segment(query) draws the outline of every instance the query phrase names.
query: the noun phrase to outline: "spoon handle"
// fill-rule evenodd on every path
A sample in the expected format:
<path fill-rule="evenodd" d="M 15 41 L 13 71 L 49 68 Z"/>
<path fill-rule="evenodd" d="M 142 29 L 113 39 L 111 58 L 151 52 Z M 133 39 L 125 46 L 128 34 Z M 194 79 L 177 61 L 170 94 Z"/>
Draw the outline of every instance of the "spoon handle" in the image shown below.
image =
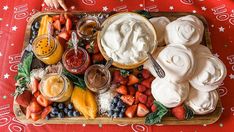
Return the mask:
<path fill-rule="evenodd" d="M 109 59 L 106 63 L 104 67 L 104 69 L 108 69 L 112 64 L 113 63 L 113 59 L 111 58 L 110 58 Z"/>
<path fill-rule="evenodd" d="M 152 56 L 151 53 L 147 52 L 148 57 L 150 60 L 157 74 L 160 78 L 164 78 L 165 76 L 165 72 L 164 71 L 158 63 Z"/>

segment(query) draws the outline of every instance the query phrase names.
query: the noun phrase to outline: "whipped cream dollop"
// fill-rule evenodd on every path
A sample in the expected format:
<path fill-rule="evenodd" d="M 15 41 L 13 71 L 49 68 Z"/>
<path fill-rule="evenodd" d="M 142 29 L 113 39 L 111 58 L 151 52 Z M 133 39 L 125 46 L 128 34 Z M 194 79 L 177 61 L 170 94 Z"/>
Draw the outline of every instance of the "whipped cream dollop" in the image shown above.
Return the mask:
<path fill-rule="evenodd" d="M 190 49 L 183 45 L 168 45 L 159 53 L 157 57 L 157 61 L 165 72 L 165 78 L 173 82 L 181 82 L 186 81 L 193 75 L 194 69 L 194 57 L 192 52 Z"/>
<path fill-rule="evenodd" d="M 195 70 L 194 75 L 190 80 L 190 84 L 195 88 L 201 91 L 211 91 L 217 89 L 221 84 L 225 78 L 227 73 L 226 67 L 220 59 L 210 54 L 200 53 L 202 54 L 198 54 L 195 56 L 196 60 L 196 66 Z"/>
<path fill-rule="evenodd" d="M 156 78 L 152 83 L 151 86 L 151 91 L 154 98 L 168 108 L 176 107 L 177 106 L 183 103 L 187 97 L 189 93 L 189 84 L 188 82 L 182 83 L 172 83 L 172 82 L 165 79 Z"/>
<path fill-rule="evenodd" d="M 200 44 L 196 45 L 195 45 L 191 47 L 192 50 L 195 55 L 198 54 L 199 54 L 203 53 L 212 55 L 212 53 L 208 47 Z"/>
<path fill-rule="evenodd" d="M 151 22 L 155 29 L 157 34 L 157 38 L 159 45 L 160 46 L 165 44 L 164 40 L 165 32 L 166 25 L 170 23 L 170 20 L 166 17 L 155 17 L 148 20 Z"/>
<path fill-rule="evenodd" d="M 138 62 L 146 58 L 147 56 L 147 52 L 149 51 L 151 52 L 157 44 L 157 40 L 155 31 L 152 25 L 149 21 L 143 21 L 142 16 L 129 13 L 131 14 L 123 14 L 117 15 L 112 18 L 112 21 L 108 21 L 110 22 L 104 24 L 104 28 L 102 29 L 101 40 L 101 44 L 107 55 L 113 59 L 116 62 L 123 64 L 133 64 Z"/>
<path fill-rule="evenodd" d="M 201 115 L 210 113 L 214 111 L 216 107 L 219 97 L 218 92 L 216 90 L 208 92 L 200 91 L 191 87 L 190 90 L 189 95 L 186 101 L 185 100 L 185 104 L 189 106 L 195 113 L 196 114 Z"/>
<path fill-rule="evenodd" d="M 166 26 L 165 38 L 165 42 L 168 44 L 180 44 L 188 46 L 197 45 L 195 44 L 200 44 L 202 40 L 203 35 L 202 31 L 203 32 L 199 25 L 195 22 L 187 20 L 176 20 L 170 23 Z"/>

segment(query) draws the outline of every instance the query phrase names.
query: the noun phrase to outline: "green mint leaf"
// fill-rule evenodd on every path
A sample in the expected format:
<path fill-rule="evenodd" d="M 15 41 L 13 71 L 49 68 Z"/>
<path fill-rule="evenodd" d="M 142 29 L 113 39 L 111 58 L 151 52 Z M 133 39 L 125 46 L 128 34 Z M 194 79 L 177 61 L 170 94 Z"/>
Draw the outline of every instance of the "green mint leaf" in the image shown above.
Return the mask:
<path fill-rule="evenodd" d="M 74 83 L 73 84 L 82 88 L 86 88 L 86 83 L 85 85 L 84 79 L 83 79 L 80 77 L 71 73 L 64 69 L 62 73 L 70 80 Z"/>

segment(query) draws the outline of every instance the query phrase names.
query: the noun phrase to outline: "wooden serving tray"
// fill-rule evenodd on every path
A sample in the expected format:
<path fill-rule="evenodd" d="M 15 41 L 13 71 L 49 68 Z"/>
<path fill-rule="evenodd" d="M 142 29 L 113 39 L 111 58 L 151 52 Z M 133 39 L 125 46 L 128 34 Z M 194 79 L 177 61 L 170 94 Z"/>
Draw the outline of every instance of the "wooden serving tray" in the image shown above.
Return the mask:
<path fill-rule="evenodd" d="M 56 118 L 52 118 L 49 120 L 43 120 L 41 119 L 35 122 L 31 120 L 26 119 L 26 117 L 23 111 L 19 105 L 14 101 L 13 106 L 14 113 L 17 119 L 23 123 L 30 124 L 39 124 L 43 123 L 50 124 L 144 124 L 145 122 L 145 118 L 136 117 L 132 118 L 111 118 L 106 116 L 104 117 L 100 117 L 100 116 L 94 119 L 86 119 L 82 116 L 78 117 L 74 117 Z M 163 118 L 161 124 L 156 124 L 159 125 L 197 125 L 210 124 L 214 123 L 220 118 L 222 111 L 222 107 L 220 99 L 219 100 L 217 106 L 214 112 L 204 115 L 195 115 L 193 119 L 187 120 L 181 120 L 183 121 L 178 120 L 174 117 L 167 116 Z M 182 16 L 191 14 L 196 16 L 201 19 L 203 23 L 205 28 L 205 32 L 203 38 L 202 44 L 206 46 L 210 49 L 212 50 L 212 47 L 210 39 L 210 34 L 208 28 L 208 24 L 204 17 L 197 14 L 189 13 L 179 13 L 159 12 L 151 12 L 150 14 L 153 16 L 163 16 L 167 17 L 171 20 L 174 20 Z M 23 50 L 29 43 L 29 41 L 31 33 L 31 27 L 32 23 L 36 20 L 38 20 L 44 15 L 54 15 L 62 13 L 63 12 L 38 12 L 30 18 L 26 28 L 24 43 Z M 75 15 L 77 15 L 85 12 L 70 12 Z M 97 14 L 100 12 L 86 12 L 89 14 Z"/>

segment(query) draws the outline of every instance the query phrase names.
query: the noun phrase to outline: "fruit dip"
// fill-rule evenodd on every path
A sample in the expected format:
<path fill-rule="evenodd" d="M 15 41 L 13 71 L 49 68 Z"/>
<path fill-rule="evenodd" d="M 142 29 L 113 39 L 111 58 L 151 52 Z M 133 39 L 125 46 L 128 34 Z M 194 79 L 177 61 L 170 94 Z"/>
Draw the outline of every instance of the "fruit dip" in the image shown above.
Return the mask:
<path fill-rule="evenodd" d="M 185 99 L 186 99 L 189 93 L 189 84 L 188 82 L 182 83 L 173 83 L 165 79 L 166 78 L 161 79 L 157 77 L 152 83 L 151 86 L 152 94 L 157 101 L 158 101 L 168 108 L 176 107 L 177 106 L 183 103 Z"/>
<path fill-rule="evenodd" d="M 180 18 L 170 23 L 166 26 L 165 41 L 168 44 L 180 44 L 188 46 L 191 46 L 196 45 L 201 43 L 203 36 L 204 28 L 202 22 L 200 22 L 200 20 L 194 16 L 188 16 Z"/>
<path fill-rule="evenodd" d="M 62 58 L 62 60 L 63 64 L 66 69 L 67 70 L 72 73 L 75 74 L 80 74 L 84 73 L 86 69 L 87 69 L 90 64 L 90 59 L 89 55 L 86 50 L 85 50 L 82 48 L 78 47 L 77 50 L 77 55 L 75 52 L 74 48 L 69 49 L 66 51 L 65 52 Z"/>
<path fill-rule="evenodd" d="M 225 78 L 227 73 L 226 68 L 222 61 L 218 58 L 210 54 L 200 53 L 202 54 L 198 54 L 195 56 L 196 60 L 196 66 L 194 75 L 190 80 L 190 84 L 196 89 L 203 91 L 211 91 L 217 89 L 221 84 Z"/>
<path fill-rule="evenodd" d="M 111 75 L 108 69 L 104 69 L 104 65 L 96 64 L 91 66 L 86 70 L 84 79 L 87 86 L 91 91 L 101 93 L 105 92 L 108 88 L 109 88 L 111 79 Z"/>
<path fill-rule="evenodd" d="M 101 36 L 101 45 L 105 51 L 107 55 L 107 56 L 111 57 L 114 61 L 119 63 L 128 65 L 129 64 L 134 64 L 139 62 L 147 58 L 147 51 L 152 52 L 157 45 L 157 40 L 155 31 L 151 23 L 143 17 L 137 14 L 131 13 L 122 13 L 120 14 L 112 16 L 110 21 L 106 22 L 104 22 L 104 28 L 102 29 Z"/>
<path fill-rule="evenodd" d="M 166 25 L 170 23 L 170 20 L 166 17 L 155 17 L 148 20 L 151 22 L 155 29 L 157 34 L 157 39 L 160 46 L 163 45 L 164 45 L 164 41 L 165 31 Z"/>
<path fill-rule="evenodd" d="M 42 61 L 46 64 L 56 64 L 61 58 L 63 53 L 63 49 L 61 45 L 58 41 L 58 40 L 50 36 L 50 42 L 49 44 L 48 35 L 41 35 L 43 36 L 38 36 L 34 41 L 32 45 L 33 47 L 33 51 L 37 58 Z"/>
<path fill-rule="evenodd" d="M 190 88 L 190 90 L 188 98 L 185 102 L 195 113 L 199 115 L 206 114 L 213 112 L 215 109 L 219 98 L 218 93 L 216 90 L 208 92 L 199 91 L 199 90 L 192 88 Z"/>
<path fill-rule="evenodd" d="M 72 93 L 73 88 L 71 83 L 65 76 L 57 74 L 51 73 L 53 74 L 48 74 L 42 78 L 41 82 L 40 83 L 40 90 L 42 94 L 42 95 L 51 101 L 58 102 L 63 102 L 69 99 Z"/>

